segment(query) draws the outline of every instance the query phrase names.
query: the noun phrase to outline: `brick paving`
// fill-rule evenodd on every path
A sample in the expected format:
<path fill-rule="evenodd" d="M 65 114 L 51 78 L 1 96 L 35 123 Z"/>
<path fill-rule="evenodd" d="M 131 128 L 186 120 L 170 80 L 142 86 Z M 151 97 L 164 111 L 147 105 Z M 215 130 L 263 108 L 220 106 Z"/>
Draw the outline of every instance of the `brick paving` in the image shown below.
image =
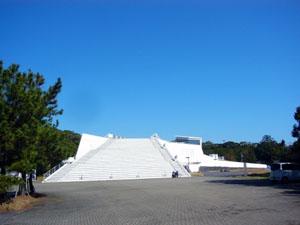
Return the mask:
<path fill-rule="evenodd" d="M 39 202 L 32 209 L 12 215 L 9 219 L 2 220 L 2 224 L 9 225 L 81 225 L 102 224 L 121 225 L 156 224 L 177 225 L 181 224 L 228 225 L 242 224 L 249 225 L 269 224 L 300 225 L 300 184 L 271 185 L 268 180 L 244 180 L 232 178 L 197 177 L 192 178 L 141 180 L 66 183 L 36 184 L 37 191 L 48 195 L 47 200 Z M 0 215 L 0 220 L 6 215 Z"/>

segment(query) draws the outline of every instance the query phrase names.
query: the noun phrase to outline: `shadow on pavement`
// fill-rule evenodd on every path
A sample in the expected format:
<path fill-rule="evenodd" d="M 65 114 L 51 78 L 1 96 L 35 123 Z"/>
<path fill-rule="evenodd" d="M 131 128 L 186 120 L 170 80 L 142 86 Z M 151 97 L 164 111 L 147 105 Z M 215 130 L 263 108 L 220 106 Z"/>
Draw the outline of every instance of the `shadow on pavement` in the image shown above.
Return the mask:
<path fill-rule="evenodd" d="M 34 193 L 33 193 L 29 196 L 36 198 L 48 197 L 46 196 L 48 195 L 41 193 L 36 192 Z"/>
<path fill-rule="evenodd" d="M 218 180 L 209 180 L 205 182 L 212 183 L 218 183 L 232 185 L 242 185 L 246 186 L 263 187 L 275 188 L 285 190 L 281 193 L 289 195 L 300 196 L 300 183 L 298 182 L 291 182 L 286 184 L 278 183 L 273 184 L 270 180 L 266 179 L 236 179 L 232 178 L 234 179 Z"/>
<path fill-rule="evenodd" d="M 216 171 L 212 172 L 203 172 L 203 175 L 206 177 L 227 177 L 238 176 L 242 176 L 243 174 L 243 172 L 221 172 Z"/>

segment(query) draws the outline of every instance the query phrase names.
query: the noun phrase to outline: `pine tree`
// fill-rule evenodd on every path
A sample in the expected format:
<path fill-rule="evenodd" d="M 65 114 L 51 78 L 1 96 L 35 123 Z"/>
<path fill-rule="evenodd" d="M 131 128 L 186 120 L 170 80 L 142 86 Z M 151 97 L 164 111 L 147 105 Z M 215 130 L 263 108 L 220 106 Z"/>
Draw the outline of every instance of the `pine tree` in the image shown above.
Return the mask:
<path fill-rule="evenodd" d="M 6 169 L 16 170 L 21 173 L 24 181 L 26 178 L 26 173 L 31 174 L 33 168 L 36 168 L 36 159 L 39 152 L 39 148 L 38 144 L 40 127 L 47 126 L 57 126 L 59 122 L 53 123 L 53 117 L 57 115 L 62 114 L 63 110 L 58 110 L 57 100 L 57 96 L 63 86 L 59 77 L 57 82 L 47 90 L 43 90 L 43 86 L 45 82 L 44 77 L 38 73 L 34 73 L 29 70 L 28 72 L 19 72 L 19 66 L 14 64 L 3 70 L 3 62 L 0 60 L 0 151 L 1 173 L 5 173 Z M 22 193 L 26 192 L 23 186 Z"/>
<path fill-rule="evenodd" d="M 294 124 L 292 132 L 292 135 L 293 137 L 298 139 L 299 141 L 300 137 L 300 105 L 299 108 L 298 106 L 294 115 L 294 119 L 296 120 L 298 124 Z"/>
<path fill-rule="evenodd" d="M 295 139 L 296 138 L 298 139 L 293 143 L 292 150 L 292 161 L 299 162 L 300 164 L 300 105 L 299 108 L 298 106 L 294 115 L 294 118 L 297 122 L 298 123 L 293 126 L 292 135 Z"/>

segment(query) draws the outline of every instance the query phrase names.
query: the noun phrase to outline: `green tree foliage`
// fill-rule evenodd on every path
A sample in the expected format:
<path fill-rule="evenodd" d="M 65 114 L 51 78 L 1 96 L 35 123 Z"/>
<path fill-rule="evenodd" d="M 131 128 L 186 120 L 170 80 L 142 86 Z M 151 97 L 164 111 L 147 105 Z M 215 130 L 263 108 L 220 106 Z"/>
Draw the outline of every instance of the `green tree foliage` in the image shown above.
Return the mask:
<path fill-rule="evenodd" d="M 277 143 L 270 135 L 265 135 L 262 139 L 260 143 L 253 143 L 243 142 L 237 143 L 229 141 L 222 144 L 214 144 L 211 142 L 207 142 L 203 143 L 203 149 L 205 154 L 219 154 L 220 156 L 224 156 L 225 160 L 242 161 L 241 156 L 241 152 L 244 158 L 243 160 L 247 162 L 259 162 L 269 164 L 275 161 L 287 161 L 287 156 L 289 152 L 289 148 L 286 147 L 284 141 Z"/>
<path fill-rule="evenodd" d="M 297 122 L 297 124 L 294 124 L 292 132 L 292 136 L 298 140 L 300 139 L 300 105 L 299 108 L 298 106 L 294 115 L 294 118 Z"/>
<path fill-rule="evenodd" d="M 36 160 L 37 164 L 37 175 L 41 175 L 63 160 L 75 155 L 80 141 L 81 136 L 78 134 L 68 130 L 62 131 L 54 127 L 49 126 L 47 127 L 43 127 L 40 129 L 39 142 L 39 153 Z"/>
<path fill-rule="evenodd" d="M 279 161 L 281 157 L 282 153 L 282 149 L 281 149 L 279 144 L 270 136 L 269 135 L 265 135 L 255 149 L 255 152 L 260 162 L 264 163 L 269 164 L 275 161 Z"/>
<path fill-rule="evenodd" d="M 237 153 L 238 153 L 237 157 L 238 161 L 242 161 L 241 157 L 241 153 L 242 153 L 244 158 L 243 161 L 248 162 L 257 162 L 257 158 L 254 149 L 255 151 L 256 144 L 254 144 L 246 142 L 241 142 L 238 149 Z"/>
<path fill-rule="evenodd" d="M 39 144 L 41 127 L 54 127 L 58 125 L 58 122 L 54 123 L 52 117 L 62 114 L 62 110 L 58 110 L 57 99 L 57 95 L 61 90 L 62 84 L 59 77 L 57 82 L 47 90 L 43 90 L 43 86 L 45 82 L 44 77 L 38 73 L 34 73 L 29 70 L 28 72 L 19 72 L 19 66 L 14 64 L 5 69 L 3 67 L 3 62 L 0 60 L 0 151 L 0 157 L 2 173 L 8 168 L 22 173 L 23 180 L 27 174 L 31 172 L 32 168 L 36 168 L 36 159 L 39 153 Z"/>
<path fill-rule="evenodd" d="M 293 144 L 291 148 L 290 156 L 291 160 L 292 161 L 299 162 L 300 164 L 300 105 L 299 108 L 298 106 L 294 115 L 294 119 L 296 120 L 297 124 L 296 123 L 293 127 L 292 133 L 292 136 L 297 139 Z"/>
<path fill-rule="evenodd" d="M 245 161 L 250 162 L 256 162 L 256 157 L 254 153 L 254 151 L 255 145 L 250 143 L 244 142 L 238 143 L 230 141 L 222 144 L 215 144 L 211 142 L 207 142 L 203 143 L 203 150 L 205 154 L 217 154 L 220 156 L 224 156 L 225 160 L 237 161 L 241 161 L 241 152 L 243 152 L 244 158 Z"/>
<path fill-rule="evenodd" d="M 60 149 L 62 159 L 65 159 L 69 157 L 75 156 L 76 153 L 80 142 L 81 136 L 81 135 L 72 131 L 68 130 L 63 130 L 65 131 L 60 131 L 61 133 L 61 140 L 62 140 L 59 146 L 60 146 L 61 151 Z"/>
<path fill-rule="evenodd" d="M 240 154 L 242 152 L 246 162 L 260 162 L 264 163 L 269 164 L 275 161 L 291 161 L 300 163 L 300 106 L 296 108 L 294 116 L 296 123 L 293 127 L 292 136 L 297 139 L 292 146 L 286 146 L 284 139 L 278 144 L 270 135 L 264 135 L 260 143 L 247 143 L 243 142 L 239 143 L 230 142 L 226 142 L 222 144 L 214 144 L 211 142 L 207 142 L 203 143 L 203 149 L 206 154 L 211 154 L 215 153 L 226 157 L 224 158 L 228 160 L 241 161 Z"/>
<path fill-rule="evenodd" d="M 16 185 L 23 184 L 24 182 L 23 180 L 18 177 L 14 177 L 2 175 L 0 175 L 0 200 L 3 199 L 5 199 L 5 195 L 7 191 L 11 186 Z"/>

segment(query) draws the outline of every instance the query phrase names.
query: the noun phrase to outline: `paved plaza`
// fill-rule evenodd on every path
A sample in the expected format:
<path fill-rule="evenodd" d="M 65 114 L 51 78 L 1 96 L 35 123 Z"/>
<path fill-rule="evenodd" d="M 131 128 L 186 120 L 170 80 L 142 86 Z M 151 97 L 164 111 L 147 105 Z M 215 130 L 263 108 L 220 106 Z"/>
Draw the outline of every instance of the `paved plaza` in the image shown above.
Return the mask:
<path fill-rule="evenodd" d="M 231 225 L 256 225 L 263 224 L 300 225 L 300 183 L 271 185 L 268 180 L 254 180 L 220 177 L 193 177 L 191 178 L 117 181 L 64 183 L 42 184 L 35 184 L 38 192 L 46 194 L 47 198 L 37 204 L 29 210 L 13 214 L 0 214 L 0 224 L 11 225 L 48 225 L 52 224 L 63 225 L 80 225 L 103 224 L 117 225 L 154 224 L 174 225 L 178 224 Z"/>

